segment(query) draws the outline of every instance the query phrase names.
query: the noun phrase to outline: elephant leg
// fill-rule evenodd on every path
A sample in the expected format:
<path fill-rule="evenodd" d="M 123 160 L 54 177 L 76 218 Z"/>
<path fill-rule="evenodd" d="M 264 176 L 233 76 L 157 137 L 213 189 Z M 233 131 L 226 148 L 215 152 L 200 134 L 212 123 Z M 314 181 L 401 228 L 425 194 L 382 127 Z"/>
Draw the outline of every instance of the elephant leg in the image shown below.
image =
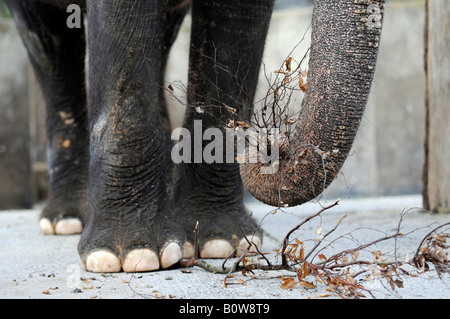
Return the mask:
<path fill-rule="evenodd" d="M 235 110 L 240 120 L 248 120 L 250 116 L 267 32 L 273 6 L 273 0 L 251 1 L 229 0 L 193 0 L 192 27 L 188 90 L 188 106 L 184 125 L 191 133 L 191 137 L 196 138 L 195 123 L 201 123 L 202 134 L 207 128 L 219 128 L 225 141 L 224 128 L 232 117 L 231 109 Z M 183 221 L 188 238 L 184 251 L 185 258 L 194 255 L 194 236 L 193 231 L 198 221 L 198 229 L 196 237 L 200 258 L 219 258 L 228 257 L 236 247 L 247 247 L 246 236 L 259 246 L 263 236 L 244 205 L 244 190 L 237 163 L 228 163 L 224 153 L 222 159 L 211 163 L 192 158 L 189 163 L 183 162 L 177 165 L 177 186 L 173 195 L 176 212 Z M 191 155 L 196 152 L 192 148 Z"/>
<path fill-rule="evenodd" d="M 86 189 L 89 149 L 84 71 L 85 45 L 84 28 L 70 29 L 66 26 L 67 15 L 64 9 L 34 1 L 14 0 L 7 3 L 16 22 L 18 29 L 29 54 L 30 60 L 43 93 L 46 104 L 47 114 L 46 126 L 48 143 L 48 158 L 50 181 L 50 192 L 48 201 L 41 215 L 40 223 L 42 231 L 47 234 L 67 234 L 80 233 L 85 213 L 84 201 Z"/>
<path fill-rule="evenodd" d="M 160 101 L 160 77 L 163 55 L 163 20 L 166 1 L 139 1 L 127 2 L 120 0 L 93 0 L 87 2 L 88 22 L 89 74 L 89 90 L 88 99 L 90 138 L 90 162 L 88 180 L 87 203 L 89 217 L 80 239 L 78 250 L 81 261 L 88 271 L 99 272 L 117 272 L 122 270 L 126 272 L 149 271 L 168 267 L 179 261 L 185 234 L 173 217 L 168 207 L 166 187 L 164 175 L 168 166 L 166 133 L 161 123 Z"/>

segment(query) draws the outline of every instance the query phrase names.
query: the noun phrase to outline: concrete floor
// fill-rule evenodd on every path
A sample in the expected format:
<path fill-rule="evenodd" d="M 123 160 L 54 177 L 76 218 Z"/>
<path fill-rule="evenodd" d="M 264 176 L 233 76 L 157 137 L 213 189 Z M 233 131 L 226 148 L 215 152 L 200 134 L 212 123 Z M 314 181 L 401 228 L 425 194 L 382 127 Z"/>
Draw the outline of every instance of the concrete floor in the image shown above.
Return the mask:
<path fill-rule="evenodd" d="M 39 208 L 31 210 L 9 211 L 0 212 L 0 247 L 1 253 L 0 274 L 0 298 L 65 299 L 165 298 L 170 299 L 287 299 L 319 298 L 323 293 L 327 293 L 325 285 L 319 284 L 314 289 L 306 289 L 297 285 L 291 289 L 282 289 L 280 275 L 293 275 L 290 271 L 256 271 L 257 277 L 242 284 L 224 286 L 223 282 L 225 275 L 208 272 L 198 267 L 173 269 L 148 273 L 136 273 L 100 274 L 84 272 L 77 257 L 76 246 L 80 236 L 44 236 L 38 228 Z M 393 258 L 394 248 L 401 259 L 407 255 L 411 258 L 423 238 L 433 227 L 450 221 L 450 215 L 433 215 L 421 211 L 421 196 L 416 196 L 357 199 L 342 199 L 339 205 L 325 212 L 321 216 L 307 223 L 298 231 L 292 234 L 291 239 L 297 238 L 311 248 L 314 243 L 311 239 L 317 238 L 317 226 L 321 226 L 324 234 L 329 231 L 342 216 L 348 216 L 320 247 L 326 246 L 326 242 L 334 240 L 332 247 L 322 252 L 329 257 L 334 252 L 342 251 L 393 233 L 397 227 L 401 212 L 409 211 L 403 218 L 402 232 L 408 235 L 396 241 L 386 241 L 366 250 L 368 254 L 379 249 L 387 259 Z M 281 241 L 286 233 L 305 218 L 320 210 L 320 203 L 310 203 L 271 214 L 273 208 L 251 201 L 248 206 L 267 234 L 263 243 L 262 252 L 272 252 L 268 256 L 274 263 L 279 263 L 280 259 L 274 250 L 281 247 Z M 391 291 L 385 281 L 373 280 L 363 280 L 359 283 L 371 291 L 376 298 L 450 298 L 450 274 L 446 273 L 440 279 L 433 270 L 417 277 L 402 276 L 404 287 Z M 232 282 L 248 278 L 237 272 Z M 222 261 L 210 261 L 219 265 Z M 346 238 L 336 239 L 344 234 Z M 332 295 L 326 298 L 339 298 Z"/>

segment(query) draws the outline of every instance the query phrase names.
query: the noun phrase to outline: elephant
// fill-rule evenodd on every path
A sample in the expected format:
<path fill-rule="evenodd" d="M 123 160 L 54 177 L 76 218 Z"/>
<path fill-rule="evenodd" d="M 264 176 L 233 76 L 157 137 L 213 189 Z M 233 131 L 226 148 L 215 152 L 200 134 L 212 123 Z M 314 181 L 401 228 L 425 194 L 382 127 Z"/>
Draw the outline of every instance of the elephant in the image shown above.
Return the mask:
<path fill-rule="evenodd" d="M 213 162 L 197 161 L 174 163 L 170 156 L 173 143 L 165 96 L 164 74 L 170 50 L 185 15 L 190 9 L 192 18 L 187 93 L 187 105 L 200 107 L 186 107 L 183 126 L 193 132 L 194 122 L 201 121 L 201 129 L 216 128 L 223 130 L 223 125 L 230 117 L 230 109 L 246 122 L 250 119 L 266 39 L 275 0 L 242 1 L 234 0 L 6 0 L 21 35 L 46 103 L 50 196 L 38 222 L 44 234 L 80 234 L 78 254 L 85 269 L 92 272 L 139 272 L 166 269 L 175 265 L 183 258 L 225 258 L 246 248 L 262 246 L 263 233 L 244 204 L 244 189 L 248 190 L 256 199 L 273 206 L 299 205 L 315 198 L 330 184 L 345 161 L 356 135 L 371 88 L 381 35 L 384 0 L 314 1 L 307 89 L 295 127 L 295 132 L 283 145 L 279 154 L 278 170 L 272 174 L 261 174 L 264 163 Z M 69 4 L 76 4 L 86 16 L 86 26 L 68 27 Z"/>

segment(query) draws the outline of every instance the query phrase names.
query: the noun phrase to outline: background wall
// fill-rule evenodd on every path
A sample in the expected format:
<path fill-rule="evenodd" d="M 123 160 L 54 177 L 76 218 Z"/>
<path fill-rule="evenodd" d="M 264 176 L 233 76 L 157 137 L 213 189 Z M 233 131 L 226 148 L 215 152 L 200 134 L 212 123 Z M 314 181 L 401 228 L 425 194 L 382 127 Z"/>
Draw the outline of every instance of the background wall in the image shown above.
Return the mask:
<path fill-rule="evenodd" d="M 31 160 L 29 156 L 30 138 L 30 121 L 28 103 L 28 63 L 25 51 L 13 25 L 8 21 L 0 21 L 0 145 L 0 208 L 13 208 L 30 207 L 33 201 L 32 195 Z"/>

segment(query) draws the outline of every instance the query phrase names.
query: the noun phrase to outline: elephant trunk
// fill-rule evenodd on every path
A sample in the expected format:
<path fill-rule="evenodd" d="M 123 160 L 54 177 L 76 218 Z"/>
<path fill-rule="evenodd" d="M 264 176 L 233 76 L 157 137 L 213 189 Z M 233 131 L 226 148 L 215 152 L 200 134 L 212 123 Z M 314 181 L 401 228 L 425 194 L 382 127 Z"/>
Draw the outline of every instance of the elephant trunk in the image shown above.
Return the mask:
<path fill-rule="evenodd" d="M 240 165 L 241 176 L 244 184 L 251 194 L 264 203 L 275 206 L 289 205 L 296 206 L 315 198 L 332 182 L 341 168 L 353 144 L 368 98 L 371 87 L 376 64 L 381 31 L 381 24 L 384 7 L 384 0 L 343 0 L 339 1 L 316 1 L 313 12 L 311 44 L 308 77 L 308 87 L 294 133 L 282 146 L 279 152 L 279 168 L 274 174 L 263 174 L 262 169 L 267 164 L 259 163 L 244 163 Z"/>

